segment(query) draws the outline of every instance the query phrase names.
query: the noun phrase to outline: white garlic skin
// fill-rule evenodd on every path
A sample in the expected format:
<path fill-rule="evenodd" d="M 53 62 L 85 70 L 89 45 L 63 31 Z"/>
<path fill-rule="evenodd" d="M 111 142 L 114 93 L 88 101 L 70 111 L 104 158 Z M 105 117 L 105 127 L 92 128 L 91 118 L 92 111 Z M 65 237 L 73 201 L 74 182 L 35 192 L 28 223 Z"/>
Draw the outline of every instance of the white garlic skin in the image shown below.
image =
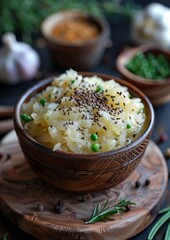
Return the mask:
<path fill-rule="evenodd" d="M 40 60 L 39 56 L 35 50 L 29 45 L 25 43 L 21 42 L 17 42 L 14 34 L 10 33 L 6 33 L 3 37 L 2 41 L 3 41 L 4 45 L 0 51 L 0 81 L 9 84 L 13 85 L 22 82 L 30 80 L 35 77 L 39 68 L 40 64 Z"/>
<path fill-rule="evenodd" d="M 142 44 L 149 43 L 153 43 L 160 47 L 165 49 L 170 48 L 170 8 L 167 7 L 159 3 L 152 3 L 147 5 L 144 9 L 138 12 L 137 13 L 133 20 L 132 27 L 132 37 L 137 43 Z"/>

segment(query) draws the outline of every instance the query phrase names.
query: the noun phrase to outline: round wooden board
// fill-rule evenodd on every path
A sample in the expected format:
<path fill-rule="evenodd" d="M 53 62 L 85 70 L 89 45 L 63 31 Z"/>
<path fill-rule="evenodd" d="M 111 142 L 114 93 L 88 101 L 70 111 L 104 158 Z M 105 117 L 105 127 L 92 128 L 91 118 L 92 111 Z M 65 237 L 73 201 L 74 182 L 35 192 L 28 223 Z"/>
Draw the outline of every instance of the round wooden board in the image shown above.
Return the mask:
<path fill-rule="evenodd" d="M 125 240 L 137 234 L 147 227 L 154 219 L 159 209 L 167 184 L 168 176 L 166 163 L 162 154 L 157 146 L 151 141 L 150 141 L 145 154 L 138 167 L 132 175 L 122 183 L 117 186 L 106 191 L 90 194 L 83 196 L 76 194 L 65 192 L 54 188 L 40 181 L 27 163 L 22 153 L 15 135 L 13 134 L 3 141 L 0 147 L 1 158 L 0 163 L 0 208 L 4 215 L 8 218 L 21 229 L 39 239 L 44 240 L 52 239 L 61 240 Z M 115 215 L 115 221 L 111 220 L 106 222 L 100 222 L 93 224 L 85 224 L 85 220 L 89 218 L 95 205 L 100 202 L 104 202 L 108 199 L 115 203 L 125 197 L 129 200 L 133 200 L 136 204 L 131 210 L 122 215 Z M 63 201 L 63 211 L 59 215 L 54 208 L 54 205 L 59 199 Z M 141 185 L 138 189 L 134 187 L 136 180 L 140 181 Z M 42 203 L 44 207 L 43 211 L 38 211 L 37 207 Z M 150 184 L 146 187 L 144 183 L 146 179 L 150 179 Z"/>

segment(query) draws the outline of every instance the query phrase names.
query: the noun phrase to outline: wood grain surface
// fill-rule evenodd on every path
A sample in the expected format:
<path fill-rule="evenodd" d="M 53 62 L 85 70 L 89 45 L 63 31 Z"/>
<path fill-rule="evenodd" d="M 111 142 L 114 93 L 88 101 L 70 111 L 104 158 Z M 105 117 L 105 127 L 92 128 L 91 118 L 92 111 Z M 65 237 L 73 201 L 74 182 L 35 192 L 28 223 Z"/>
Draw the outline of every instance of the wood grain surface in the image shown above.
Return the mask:
<path fill-rule="evenodd" d="M 52 187 L 40 181 L 26 161 L 22 153 L 17 141 L 5 141 L 0 147 L 0 208 L 6 217 L 21 229 L 39 239 L 44 240 L 50 239 L 57 240 L 125 240 L 135 235 L 147 227 L 154 219 L 158 211 L 166 188 L 168 176 L 166 163 L 158 147 L 152 142 L 149 143 L 145 154 L 135 172 L 127 179 L 116 187 L 110 189 L 106 191 L 85 195 L 80 195 L 73 193 L 65 192 Z M 124 197 L 137 203 L 132 209 L 121 216 L 117 214 L 114 221 L 101 222 L 87 225 L 85 221 L 90 217 L 92 210 L 96 204 L 104 202 L 108 199 L 116 203 Z M 61 213 L 55 208 L 57 201 L 61 201 L 63 204 Z M 141 186 L 135 188 L 135 181 L 140 181 Z M 145 183 L 146 179 L 150 179 L 150 183 L 147 187 Z"/>

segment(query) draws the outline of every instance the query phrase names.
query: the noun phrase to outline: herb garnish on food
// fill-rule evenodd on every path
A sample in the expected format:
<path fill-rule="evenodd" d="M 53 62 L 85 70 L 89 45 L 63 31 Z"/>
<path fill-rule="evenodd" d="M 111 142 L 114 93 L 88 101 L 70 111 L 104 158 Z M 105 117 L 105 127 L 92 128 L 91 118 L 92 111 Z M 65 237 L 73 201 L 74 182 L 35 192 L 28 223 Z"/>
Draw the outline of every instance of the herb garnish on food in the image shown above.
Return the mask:
<path fill-rule="evenodd" d="M 94 208 L 91 216 L 90 219 L 85 222 L 86 224 L 90 224 L 101 221 L 114 220 L 111 216 L 117 214 L 122 214 L 127 211 L 128 211 L 130 206 L 136 204 L 133 202 L 125 199 L 121 199 L 116 205 L 110 205 L 108 200 L 101 206 L 99 202 Z"/>

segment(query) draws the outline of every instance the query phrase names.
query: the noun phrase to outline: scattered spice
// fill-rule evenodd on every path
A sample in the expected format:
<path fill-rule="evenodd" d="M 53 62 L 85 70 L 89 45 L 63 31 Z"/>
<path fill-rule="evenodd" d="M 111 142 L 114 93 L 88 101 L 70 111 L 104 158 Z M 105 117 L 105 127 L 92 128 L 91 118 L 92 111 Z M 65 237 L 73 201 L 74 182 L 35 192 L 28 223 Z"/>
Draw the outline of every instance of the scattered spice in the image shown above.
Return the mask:
<path fill-rule="evenodd" d="M 130 211 L 131 209 L 130 205 L 128 205 L 124 208 L 126 208 L 125 211 Z"/>
<path fill-rule="evenodd" d="M 168 137 L 169 136 L 165 133 L 161 133 L 158 140 L 158 143 L 162 143 L 166 141 L 167 141 Z"/>
<path fill-rule="evenodd" d="M 149 186 L 150 185 L 150 181 L 151 180 L 147 179 L 145 181 L 145 186 Z"/>
<path fill-rule="evenodd" d="M 54 27 L 51 32 L 52 36 L 63 41 L 72 42 L 78 42 L 90 39 L 96 37 L 99 33 L 99 31 L 98 26 L 90 21 L 79 17 L 79 18 L 74 19 L 70 19 L 62 21 L 55 26 Z"/>
<path fill-rule="evenodd" d="M 6 156 L 6 160 L 10 159 L 11 158 L 11 154 L 8 153 Z"/>
<path fill-rule="evenodd" d="M 141 185 L 140 181 L 136 181 L 135 184 L 135 188 L 139 188 Z"/>
<path fill-rule="evenodd" d="M 59 215 L 63 210 L 63 202 L 60 198 L 55 205 L 54 203 L 54 209 Z"/>
<path fill-rule="evenodd" d="M 0 151 L 0 160 L 3 156 L 3 155 Z"/>
<path fill-rule="evenodd" d="M 77 200 L 80 202 L 85 202 L 85 197 L 83 196 Z"/>
<path fill-rule="evenodd" d="M 44 205 L 42 204 L 38 204 L 36 209 L 38 209 L 36 210 L 40 212 L 44 211 Z"/>

